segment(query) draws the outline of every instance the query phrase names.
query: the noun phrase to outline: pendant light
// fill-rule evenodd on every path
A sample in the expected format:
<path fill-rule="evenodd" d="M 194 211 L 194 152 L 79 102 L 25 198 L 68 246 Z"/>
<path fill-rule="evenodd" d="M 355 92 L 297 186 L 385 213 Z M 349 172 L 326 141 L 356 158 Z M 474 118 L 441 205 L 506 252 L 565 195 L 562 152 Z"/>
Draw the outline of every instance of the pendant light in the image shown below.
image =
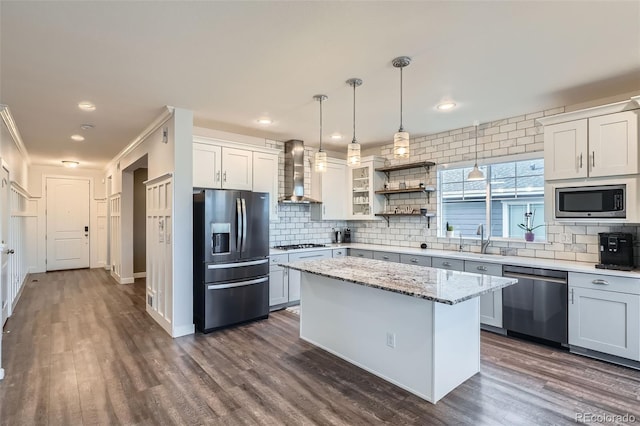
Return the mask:
<path fill-rule="evenodd" d="M 469 181 L 477 181 L 486 179 L 483 172 L 479 170 L 477 162 L 477 146 L 478 130 L 479 122 L 475 120 L 474 124 L 475 128 L 475 161 L 474 168 L 469 173 L 467 179 Z"/>
<path fill-rule="evenodd" d="M 355 97 L 356 87 L 362 85 L 363 81 L 358 78 L 354 78 L 347 80 L 347 84 L 353 87 L 353 137 L 352 142 L 348 145 L 347 160 L 349 167 L 356 167 L 360 165 L 361 159 L 361 149 L 360 144 L 356 142 L 355 126 L 356 108 Z"/>
<path fill-rule="evenodd" d="M 316 172 L 325 172 L 327 168 L 327 157 L 326 152 L 323 151 L 322 146 L 322 122 L 323 124 L 322 115 L 322 102 L 327 99 L 329 99 L 327 95 L 320 94 L 313 97 L 313 99 L 319 102 L 320 118 L 320 124 L 319 147 L 319 151 L 315 154 L 315 158 L 314 163 Z"/>
<path fill-rule="evenodd" d="M 406 56 L 396 57 L 392 62 L 393 66 L 400 69 L 400 126 L 398 131 L 394 135 L 394 146 L 393 150 L 395 159 L 402 159 L 409 158 L 410 153 L 409 146 L 409 132 L 404 131 L 402 121 L 403 111 L 402 106 L 403 108 L 403 68 L 409 65 L 412 59 Z"/>

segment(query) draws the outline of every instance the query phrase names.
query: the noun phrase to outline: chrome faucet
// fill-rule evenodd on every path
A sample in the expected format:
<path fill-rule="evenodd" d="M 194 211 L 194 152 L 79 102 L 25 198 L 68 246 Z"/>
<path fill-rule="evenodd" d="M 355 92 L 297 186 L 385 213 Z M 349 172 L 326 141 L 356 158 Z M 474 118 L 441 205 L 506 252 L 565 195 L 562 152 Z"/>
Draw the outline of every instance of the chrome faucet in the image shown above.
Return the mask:
<path fill-rule="evenodd" d="M 489 246 L 490 242 L 490 237 L 488 236 L 486 242 L 484 239 L 484 229 L 483 224 L 479 224 L 477 230 L 476 234 L 481 236 L 481 254 L 485 254 L 488 246 Z"/>

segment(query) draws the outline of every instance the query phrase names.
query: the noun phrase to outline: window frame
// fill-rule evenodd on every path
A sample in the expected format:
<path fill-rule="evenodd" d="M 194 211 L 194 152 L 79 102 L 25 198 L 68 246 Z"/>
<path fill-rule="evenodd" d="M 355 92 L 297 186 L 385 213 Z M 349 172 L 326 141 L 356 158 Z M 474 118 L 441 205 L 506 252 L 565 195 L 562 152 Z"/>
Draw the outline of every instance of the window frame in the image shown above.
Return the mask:
<path fill-rule="evenodd" d="M 442 164 L 438 166 L 436 171 L 437 175 L 438 201 L 437 212 L 440 224 L 437 230 L 437 238 L 454 238 L 452 237 L 447 237 L 441 228 L 444 222 L 443 211 L 443 200 L 442 181 L 440 177 L 443 170 L 450 169 L 457 169 L 473 167 L 475 162 L 473 160 L 459 162 Z M 513 238 L 491 235 L 491 216 L 492 212 L 491 201 L 491 167 L 486 169 L 485 178 L 485 201 L 486 205 L 485 220 L 485 229 L 489 231 L 489 236 L 493 241 L 516 242 L 522 242 L 522 238 Z M 532 160 L 544 160 L 543 150 L 535 152 L 518 154 L 482 159 L 477 161 L 478 167 L 489 166 L 496 164 Z M 544 239 L 535 242 L 542 243 L 549 243 L 547 236 L 547 226 L 544 226 Z M 539 195 L 538 199 L 545 203 L 544 184 L 543 185 L 543 193 Z M 465 235 L 465 239 L 479 240 L 479 237 Z M 513 199 L 514 202 L 518 199 Z"/>

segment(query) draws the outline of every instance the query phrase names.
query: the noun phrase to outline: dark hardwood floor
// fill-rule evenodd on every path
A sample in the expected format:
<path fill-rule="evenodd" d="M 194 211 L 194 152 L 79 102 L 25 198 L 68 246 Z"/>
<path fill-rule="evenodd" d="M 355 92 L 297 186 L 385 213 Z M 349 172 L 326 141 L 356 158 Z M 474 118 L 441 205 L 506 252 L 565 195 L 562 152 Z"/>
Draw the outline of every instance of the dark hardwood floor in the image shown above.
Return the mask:
<path fill-rule="evenodd" d="M 629 414 L 640 420 L 640 372 L 573 355 L 566 352 L 489 333 L 482 332 L 482 372 L 433 405 L 298 339 L 298 316 L 288 311 L 273 312 L 269 319 L 218 332 L 172 339 L 144 313 L 144 282 L 121 286 L 114 283 L 103 270 L 78 270 L 32 275 L 13 315 L 4 327 L 2 363 L 7 375 L 0 385 L 0 421 L 5 425 L 152 424 L 321 424 L 371 425 L 440 424 L 535 425 L 575 423 L 577 412 L 611 416 Z"/>

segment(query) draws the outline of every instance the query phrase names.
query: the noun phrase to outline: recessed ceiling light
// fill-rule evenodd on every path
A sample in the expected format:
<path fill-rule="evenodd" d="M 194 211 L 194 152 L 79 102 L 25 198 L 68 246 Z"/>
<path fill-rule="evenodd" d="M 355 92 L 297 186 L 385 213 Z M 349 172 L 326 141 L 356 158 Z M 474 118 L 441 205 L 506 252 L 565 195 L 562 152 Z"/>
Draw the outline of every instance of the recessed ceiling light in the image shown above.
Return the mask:
<path fill-rule="evenodd" d="M 78 142 L 84 141 L 86 139 L 81 135 L 75 134 L 71 136 L 71 139 Z"/>
<path fill-rule="evenodd" d="M 63 160 L 62 162 L 64 167 L 70 168 L 74 168 L 78 167 L 79 163 L 80 162 L 74 161 Z"/>
<path fill-rule="evenodd" d="M 83 101 L 78 104 L 78 106 L 79 108 L 85 111 L 95 111 L 96 107 L 93 103 L 87 101 Z"/>
<path fill-rule="evenodd" d="M 271 119 L 267 118 L 261 118 L 256 121 L 260 124 L 267 125 L 274 123 L 273 122 Z"/>
<path fill-rule="evenodd" d="M 83 124 L 79 127 L 83 130 L 89 130 L 94 128 L 95 126 L 92 124 Z"/>
<path fill-rule="evenodd" d="M 445 111 L 453 109 L 456 105 L 456 103 L 451 101 L 446 101 L 448 102 L 443 102 L 437 105 L 436 107 L 438 110 Z"/>
<path fill-rule="evenodd" d="M 331 139 L 336 140 L 340 140 L 342 139 L 342 135 L 340 134 L 332 134 L 331 137 Z"/>

